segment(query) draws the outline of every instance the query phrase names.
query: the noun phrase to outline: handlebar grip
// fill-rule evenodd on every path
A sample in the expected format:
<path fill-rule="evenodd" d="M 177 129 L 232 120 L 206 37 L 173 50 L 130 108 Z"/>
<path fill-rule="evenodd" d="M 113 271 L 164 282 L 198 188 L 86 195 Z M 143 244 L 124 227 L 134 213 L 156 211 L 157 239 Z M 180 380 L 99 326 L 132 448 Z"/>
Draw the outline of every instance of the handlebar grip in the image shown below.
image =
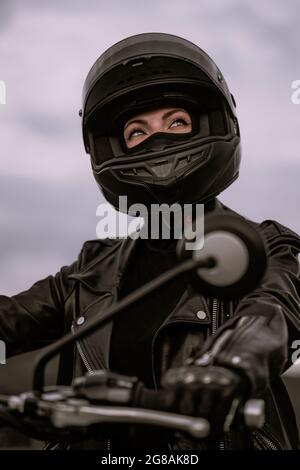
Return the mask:
<path fill-rule="evenodd" d="M 160 390 L 156 390 L 145 388 L 141 382 L 136 389 L 132 404 L 132 405 L 140 408 L 157 410 L 159 411 L 174 412 L 175 409 L 176 398 L 175 391 L 166 389 Z M 247 427 L 257 429 L 262 427 L 265 421 L 265 402 L 261 399 L 250 399 L 239 409 L 239 414 L 242 418 L 243 422 Z"/>
<path fill-rule="evenodd" d="M 175 392 L 172 390 L 155 390 L 147 388 L 142 384 L 144 383 L 139 382 L 136 387 L 132 401 L 133 406 L 145 409 L 151 409 L 163 411 L 174 411 L 175 399 Z"/>

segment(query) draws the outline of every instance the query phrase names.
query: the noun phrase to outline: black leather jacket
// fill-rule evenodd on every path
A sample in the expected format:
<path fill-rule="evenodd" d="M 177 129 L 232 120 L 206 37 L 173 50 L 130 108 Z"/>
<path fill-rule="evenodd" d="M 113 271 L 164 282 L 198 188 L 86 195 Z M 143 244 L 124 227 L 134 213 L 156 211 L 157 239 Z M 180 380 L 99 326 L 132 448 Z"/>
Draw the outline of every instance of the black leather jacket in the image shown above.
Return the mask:
<path fill-rule="evenodd" d="M 180 366 L 188 359 L 203 353 L 214 351 L 214 361 L 225 366 L 241 368 L 251 381 L 253 396 L 263 396 L 267 404 L 267 421 L 262 431 L 249 434 L 251 446 L 255 448 L 298 448 L 298 432 L 293 410 L 280 376 L 291 364 L 292 344 L 295 339 L 299 339 L 300 321 L 299 309 L 300 289 L 299 268 L 297 256 L 300 250 L 300 239 L 294 232 L 271 219 L 259 224 L 251 222 L 264 236 L 268 249 L 269 262 L 267 272 L 260 286 L 248 295 L 235 301 L 221 301 L 201 296 L 189 285 L 177 305 L 154 335 L 152 347 L 153 357 L 152 373 L 157 387 L 164 372 L 170 367 Z M 122 240 L 94 240 L 85 242 L 77 260 L 69 266 L 65 266 L 54 276 L 50 276 L 37 282 L 28 290 L 11 297 L 0 296 L 0 339 L 5 340 L 8 356 L 36 349 L 53 341 L 71 329 L 75 332 L 88 319 L 100 314 L 117 301 L 120 282 L 130 257 L 134 256 L 136 244 L 144 241 L 128 239 Z M 90 369 L 109 368 L 109 355 L 112 326 L 112 321 L 90 336 L 80 341 L 77 345 L 61 354 L 58 381 L 65 384 L 71 383 L 73 377 L 81 375 Z M 175 449 L 200 449 L 202 445 L 191 441 L 175 432 L 168 447 Z M 222 448 L 235 447 L 235 435 L 225 435 L 221 442 L 216 444 Z M 96 448 L 107 448 L 107 440 L 97 441 Z M 218 201 L 218 210 L 234 213 Z M 225 330 L 230 332 L 223 342 Z"/>

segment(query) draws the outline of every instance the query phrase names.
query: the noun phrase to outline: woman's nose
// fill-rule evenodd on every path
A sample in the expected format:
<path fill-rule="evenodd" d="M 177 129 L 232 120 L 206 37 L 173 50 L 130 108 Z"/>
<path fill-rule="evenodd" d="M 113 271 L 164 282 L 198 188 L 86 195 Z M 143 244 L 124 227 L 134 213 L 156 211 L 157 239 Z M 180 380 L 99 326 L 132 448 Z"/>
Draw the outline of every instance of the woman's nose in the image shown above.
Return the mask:
<path fill-rule="evenodd" d="M 162 120 L 158 118 L 151 120 L 151 122 L 149 128 L 149 132 L 151 133 L 158 132 L 164 130 L 164 126 Z"/>

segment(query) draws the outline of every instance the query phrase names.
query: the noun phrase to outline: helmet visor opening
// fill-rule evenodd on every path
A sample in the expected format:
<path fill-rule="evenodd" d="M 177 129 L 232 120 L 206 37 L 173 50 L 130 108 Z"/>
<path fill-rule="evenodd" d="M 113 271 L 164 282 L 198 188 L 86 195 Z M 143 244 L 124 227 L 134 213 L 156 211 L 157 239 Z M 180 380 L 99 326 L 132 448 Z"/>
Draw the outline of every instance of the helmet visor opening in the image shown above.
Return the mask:
<path fill-rule="evenodd" d="M 225 136 L 227 131 L 224 101 L 219 93 L 209 87 L 195 90 L 189 90 L 189 94 L 170 90 L 161 92 L 150 90 L 134 100 L 130 97 L 122 103 L 115 103 L 115 112 L 112 112 L 112 106 L 110 106 L 111 114 L 103 108 L 103 115 L 96 112 L 89 126 L 90 130 L 89 134 L 93 149 L 91 153 L 95 164 L 99 165 L 112 158 L 138 154 L 162 147 L 174 146 L 184 142 L 188 142 L 194 139 L 205 138 L 212 136 Z M 171 107 L 177 107 L 185 110 L 190 114 L 192 127 L 191 131 L 184 133 L 158 132 L 151 135 L 140 143 L 129 149 L 124 139 L 124 127 L 127 121 L 140 113 L 166 106 Z M 102 123 L 105 115 L 107 130 L 103 131 Z"/>

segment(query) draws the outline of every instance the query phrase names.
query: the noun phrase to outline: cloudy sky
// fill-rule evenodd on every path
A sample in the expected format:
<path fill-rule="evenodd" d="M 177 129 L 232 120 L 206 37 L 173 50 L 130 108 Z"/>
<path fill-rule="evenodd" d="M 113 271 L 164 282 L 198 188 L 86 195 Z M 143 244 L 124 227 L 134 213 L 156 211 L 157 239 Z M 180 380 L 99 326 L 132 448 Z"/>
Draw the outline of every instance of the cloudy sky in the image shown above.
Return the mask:
<path fill-rule="evenodd" d="M 52 0 L 41 2 L 37 0 L 0 0 L 0 79 L 6 83 L 6 105 L 0 105 L 0 293 L 9 295 L 27 288 L 35 281 L 57 270 L 75 259 L 84 240 L 96 237 L 96 208 L 103 200 L 91 174 L 89 160 L 83 149 L 78 111 L 80 107 L 82 84 L 91 65 L 106 48 L 122 38 L 138 33 L 156 31 L 172 33 L 190 39 L 208 52 L 221 68 L 237 101 L 243 144 L 243 161 L 240 178 L 219 198 L 234 209 L 257 221 L 272 218 L 300 232 L 300 220 L 298 207 L 299 191 L 300 106 L 291 102 L 291 83 L 300 78 L 300 35 L 299 31 L 300 3 L 296 0 L 254 2 L 250 0 L 188 0 L 153 0 L 148 2 L 139 0 L 86 0 Z"/>

